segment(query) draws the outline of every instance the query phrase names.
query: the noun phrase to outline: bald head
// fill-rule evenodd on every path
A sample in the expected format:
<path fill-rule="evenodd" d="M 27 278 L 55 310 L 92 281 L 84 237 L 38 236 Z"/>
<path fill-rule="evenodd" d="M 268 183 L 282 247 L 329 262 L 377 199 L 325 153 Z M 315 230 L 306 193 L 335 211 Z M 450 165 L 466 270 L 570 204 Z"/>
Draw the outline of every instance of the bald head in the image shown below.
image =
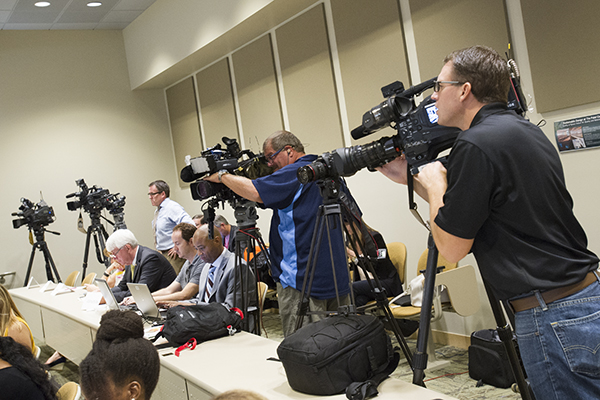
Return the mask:
<path fill-rule="evenodd" d="M 220 256 L 223 251 L 222 239 L 219 231 L 215 229 L 213 239 L 209 239 L 208 225 L 203 225 L 198 228 L 194 234 L 192 241 L 195 249 L 202 260 L 208 263 L 212 263 Z"/>

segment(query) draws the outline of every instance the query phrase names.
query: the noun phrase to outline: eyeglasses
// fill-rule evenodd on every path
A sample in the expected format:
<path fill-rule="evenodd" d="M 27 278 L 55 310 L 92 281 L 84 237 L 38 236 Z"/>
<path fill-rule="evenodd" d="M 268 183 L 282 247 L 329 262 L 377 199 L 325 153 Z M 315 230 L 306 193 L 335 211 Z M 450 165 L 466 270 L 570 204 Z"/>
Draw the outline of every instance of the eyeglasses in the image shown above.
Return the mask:
<path fill-rule="evenodd" d="M 155 196 L 163 192 L 150 192 L 147 194 L 151 197 Z"/>
<path fill-rule="evenodd" d="M 272 162 L 277 155 L 288 146 L 286 145 L 271 155 L 266 157 L 268 160 L 268 162 Z"/>
<path fill-rule="evenodd" d="M 120 248 L 113 254 L 112 253 L 110 257 L 114 259 L 118 256 L 116 255 L 126 246 L 124 246 Z"/>
<path fill-rule="evenodd" d="M 444 84 L 453 85 L 462 84 L 466 82 L 456 81 L 436 81 L 438 80 L 434 81 L 434 85 L 433 88 L 434 92 L 439 92 L 442 86 L 441 87 L 442 82 Z"/>

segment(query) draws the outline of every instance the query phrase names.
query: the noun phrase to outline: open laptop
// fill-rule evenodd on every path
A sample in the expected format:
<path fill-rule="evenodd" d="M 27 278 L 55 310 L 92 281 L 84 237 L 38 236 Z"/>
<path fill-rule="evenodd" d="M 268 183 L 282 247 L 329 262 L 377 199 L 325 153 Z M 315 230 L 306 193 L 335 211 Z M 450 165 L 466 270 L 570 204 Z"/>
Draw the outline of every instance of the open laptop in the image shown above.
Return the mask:
<path fill-rule="evenodd" d="M 130 310 L 133 309 L 129 306 L 120 306 L 115 297 L 112 291 L 108 285 L 106 281 L 100 278 L 95 278 L 94 283 L 99 288 L 106 303 L 109 309 L 114 310 Z"/>
<path fill-rule="evenodd" d="M 148 318 L 165 319 L 166 317 L 166 311 L 161 312 L 157 306 L 153 297 L 152 296 L 147 284 L 127 283 L 127 285 L 137 305 L 138 310 L 140 310 L 144 317 Z"/>

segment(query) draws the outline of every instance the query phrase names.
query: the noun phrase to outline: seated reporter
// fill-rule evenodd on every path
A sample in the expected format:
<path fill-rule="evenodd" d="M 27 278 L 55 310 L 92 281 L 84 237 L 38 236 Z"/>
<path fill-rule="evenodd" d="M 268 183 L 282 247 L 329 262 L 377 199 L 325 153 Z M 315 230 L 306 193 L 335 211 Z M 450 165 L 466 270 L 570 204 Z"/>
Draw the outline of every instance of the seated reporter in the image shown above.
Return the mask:
<path fill-rule="evenodd" d="M 157 351 L 150 341 L 144 339 L 144 326 L 141 318 L 134 311 L 127 311 L 111 310 L 102 316 L 96 338 L 91 351 L 81 363 L 79 370 L 82 391 L 86 399 L 106 400 L 121 399 L 132 399 L 141 400 L 150 399 L 158 381 L 160 369 L 160 361 Z"/>
<path fill-rule="evenodd" d="M 22 316 L 7 289 L 2 285 L 0 285 L 0 336 L 5 337 L 11 337 L 17 342 L 28 348 L 32 354 L 36 354 L 36 348 L 30 328 Z"/>
<path fill-rule="evenodd" d="M 136 283 L 147 284 L 150 291 L 153 292 L 166 287 L 176 278 L 175 271 L 167 259 L 161 254 L 155 250 L 139 245 L 137 240 L 132 232 L 126 229 L 119 229 L 112 234 L 108 239 L 106 243 L 106 248 L 110 253 L 112 258 L 120 264 L 125 266 L 122 279 L 119 283 L 111 289 L 115 295 L 115 299 L 120 302 L 126 297 L 131 295 L 126 283 Z M 93 285 L 88 285 L 87 289 L 91 291 L 99 290 Z"/>
<path fill-rule="evenodd" d="M 53 386 L 45 370 L 28 348 L 17 342 L 11 337 L 0 337 L 0 399 L 21 400 L 51 400 L 56 399 L 56 390 Z"/>
<path fill-rule="evenodd" d="M 199 291 L 195 298 L 185 302 L 167 301 L 158 303 L 167 307 L 178 305 L 189 305 L 193 304 L 219 302 L 230 308 L 242 306 L 242 289 L 240 277 L 236 278 L 235 255 L 224 247 L 219 232 L 215 228 L 213 239 L 209 238 L 208 225 L 203 225 L 197 229 L 193 237 L 193 243 L 198 255 L 205 263 L 199 281 Z M 244 261 L 243 266 L 247 272 L 245 281 L 246 291 L 250 305 L 256 305 L 256 281 L 251 271 Z"/>
<path fill-rule="evenodd" d="M 384 239 L 380 233 L 369 226 L 360 218 L 360 225 L 356 230 L 356 238 L 351 228 L 349 231 L 351 235 L 349 241 L 354 242 L 359 254 L 355 254 L 350 244 L 348 251 L 349 256 L 354 259 L 358 264 L 358 258 L 367 257 L 372 265 L 374 271 L 377 276 L 382 287 L 385 291 L 387 297 L 393 297 L 403 292 L 402 285 L 400 278 L 396 269 L 389 257 Z M 375 299 L 371 285 L 368 280 L 364 279 L 352 283 L 352 288 L 355 298 L 356 306 L 362 306 Z M 362 246 L 366 254 L 360 254 Z M 376 285 L 371 275 L 372 284 Z M 359 271 L 363 271 L 359 266 Z"/>
<path fill-rule="evenodd" d="M 175 280 L 167 287 L 151 293 L 156 302 L 172 300 L 185 300 L 193 298 L 198 292 L 199 282 L 201 272 L 204 266 L 204 262 L 197 254 L 192 241 L 193 236 L 196 230 L 196 226 L 188 223 L 180 223 L 174 227 L 172 235 L 173 248 L 179 257 L 186 260 L 180 272 Z M 127 305 L 135 302 L 132 295 L 124 299 L 123 304 Z"/>

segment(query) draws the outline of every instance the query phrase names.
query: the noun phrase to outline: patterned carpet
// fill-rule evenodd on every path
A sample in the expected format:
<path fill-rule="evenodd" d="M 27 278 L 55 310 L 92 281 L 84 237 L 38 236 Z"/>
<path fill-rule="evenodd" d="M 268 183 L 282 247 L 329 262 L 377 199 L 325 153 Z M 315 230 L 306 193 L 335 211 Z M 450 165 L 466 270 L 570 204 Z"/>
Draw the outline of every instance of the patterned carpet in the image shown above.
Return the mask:
<path fill-rule="evenodd" d="M 450 346 L 438 346 L 436 350 L 436 357 L 440 360 L 447 360 L 451 361 L 446 367 L 427 373 L 425 379 L 426 388 L 463 400 L 506 399 L 515 400 L 521 399 L 520 395 L 509 389 L 500 389 L 487 385 L 476 387 L 477 382 L 469 377 L 468 370 L 468 355 L 466 350 Z M 274 313 L 263 313 L 263 320 L 264 329 L 263 336 L 280 342 L 283 338 L 279 315 Z M 67 361 L 60 370 L 52 370 L 51 374 L 60 386 L 69 381 L 79 382 L 79 370 L 76 364 Z M 403 357 L 399 365 L 392 375 L 395 378 L 412 383 L 413 373 Z M 41 346 L 42 351 L 40 359 L 43 363 L 52 354 L 54 350 L 47 346 Z M 410 351 L 414 353 L 416 346 L 416 340 L 407 340 Z M 395 343 L 395 337 L 392 342 Z"/>

